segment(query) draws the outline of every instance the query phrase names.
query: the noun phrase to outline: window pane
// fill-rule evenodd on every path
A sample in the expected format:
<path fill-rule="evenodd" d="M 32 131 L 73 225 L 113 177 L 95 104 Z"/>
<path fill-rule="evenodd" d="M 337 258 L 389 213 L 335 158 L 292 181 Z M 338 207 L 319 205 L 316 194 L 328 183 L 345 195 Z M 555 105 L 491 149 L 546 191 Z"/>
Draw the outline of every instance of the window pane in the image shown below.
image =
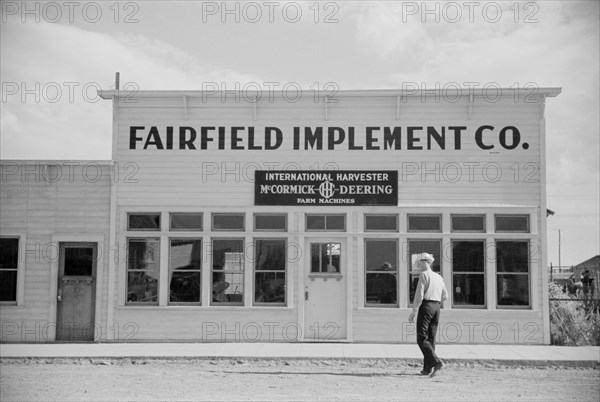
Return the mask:
<path fill-rule="evenodd" d="M 201 275 L 200 271 L 174 271 L 171 273 L 170 288 L 170 297 L 169 301 L 174 303 L 181 302 L 179 303 L 187 302 L 200 303 Z"/>
<path fill-rule="evenodd" d="M 485 305 L 484 292 L 484 274 L 453 274 L 453 299 L 455 305 L 476 305 L 481 306 Z"/>
<path fill-rule="evenodd" d="M 529 215 L 496 215 L 495 218 L 495 228 L 496 232 L 529 232 Z"/>
<path fill-rule="evenodd" d="M 326 218 L 326 230 L 338 230 L 342 231 L 345 230 L 345 216 L 341 215 L 327 215 Z"/>
<path fill-rule="evenodd" d="M 285 240 L 256 240 L 255 247 L 255 270 L 259 271 L 262 270 L 285 270 L 286 260 L 286 244 Z"/>
<path fill-rule="evenodd" d="M 91 276 L 93 273 L 93 248 L 89 247 L 68 247 L 64 249 L 64 276 Z"/>
<path fill-rule="evenodd" d="M 398 215 L 365 215 L 365 230 L 370 231 L 398 231 Z"/>
<path fill-rule="evenodd" d="M 377 273 L 367 272 L 366 277 L 366 303 L 371 304 L 397 304 L 397 273 Z"/>
<path fill-rule="evenodd" d="M 255 272 L 255 303 L 285 303 L 285 272 Z"/>
<path fill-rule="evenodd" d="M 412 304 L 420 273 L 416 266 L 416 262 L 419 254 L 424 253 L 429 253 L 434 257 L 434 261 L 431 267 L 434 272 L 440 273 L 441 269 L 441 240 L 409 240 L 408 243 L 409 293 L 409 304 Z"/>
<path fill-rule="evenodd" d="M 243 272 L 244 266 L 243 241 L 236 239 L 218 239 L 213 241 L 212 302 L 243 304 L 243 298 L 244 284 L 243 280 L 244 276 Z"/>
<path fill-rule="evenodd" d="M 408 215 L 408 230 L 411 231 L 437 232 L 441 232 L 441 215 Z"/>
<path fill-rule="evenodd" d="M 255 214 L 255 230 L 270 230 L 285 231 L 286 227 L 287 215 L 283 214 L 279 215 L 271 214 Z"/>
<path fill-rule="evenodd" d="M 224 271 L 213 271 L 213 295 L 212 302 L 235 303 L 243 303 L 243 273 L 237 272 Z"/>
<path fill-rule="evenodd" d="M 341 243 L 311 243 L 311 272 L 316 273 L 339 273 L 340 271 Z"/>
<path fill-rule="evenodd" d="M 529 305 L 529 275 L 517 274 L 499 274 L 497 280 L 497 285 L 498 305 L 506 306 L 507 305 L 514 305 L 525 306 Z"/>
<path fill-rule="evenodd" d="M 453 253 L 453 272 L 484 272 L 484 242 L 480 241 L 452 241 Z"/>
<path fill-rule="evenodd" d="M 170 269 L 175 270 L 200 270 L 201 264 L 201 239 L 171 239 L 170 246 Z"/>
<path fill-rule="evenodd" d="M 226 257 L 230 268 L 236 259 L 239 269 L 243 269 L 241 265 L 243 249 L 243 241 L 238 239 L 215 239 L 213 242 L 213 269 L 222 270 L 226 262 Z"/>
<path fill-rule="evenodd" d="M 18 268 L 18 252 L 19 238 L 0 238 L 0 268 Z"/>
<path fill-rule="evenodd" d="M 194 230 L 201 231 L 203 227 L 203 215 L 200 213 L 170 213 L 170 230 Z"/>
<path fill-rule="evenodd" d="M 393 240 L 366 240 L 366 267 L 367 271 L 397 271 L 397 242 Z"/>
<path fill-rule="evenodd" d="M 0 270 L 0 301 L 16 301 L 17 279 L 17 270 Z"/>
<path fill-rule="evenodd" d="M 133 213 L 129 213 L 128 216 L 128 230 L 160 230 L 160 213 L 143 214 Z"/>
<path fill-rule="evenodd" d="M 127 265 L 128 269 L 127 280 L 127 302 L 148 303 L 158 303 L 158 286 L 160 258 L 159 253 L 159 239 L 128 239 L 128 256 Z"/>
<path fill-rule="evenodd" d="M 451 219 L 452 223 L 452 231 L 485 232 L 485 220 L 483 215 L 452 215 Z"/>
<path fill-rule="evenodd" d="M 170 239 L 169 267 L 170 271 L 170 294 L 169 301 L 177 303 L 189 302 L 200 303 L 201 277 L 200 273 L 201 265 L 201 239 Z"/>
<path fill-rule="evenodd" d="M 321 215 L 307 215 L 306 218 L 306 224 L 307 230 L 325 230 L 325 217 Z"/>
<path fill-rule="evenodd" d="M 158 279 L 159 273 L 157 269 L 152 271 L 140 271 L 128 272 L 127 298 L 127 302 L 158 302 Z"/>
<path fill-rule="evenodd" d="M 528 250 L 529 246 L 528 242 L 524 241 L 496 241 L 496 252 L 497 272 L 518 272 L 527 273 L 529 270 Z"/>
<path fill-rule="evenodd" d="M 212 214 L 213 222 L 213 230 L 244 230 L 244 214 Z"/>
<path fill-rule="evenodd" d="M 128 270 L 144 270 L 148 269 L 158 271 L 159 269 L 159 241 L 156 239 L 129 239 L 128 244 Z"/>

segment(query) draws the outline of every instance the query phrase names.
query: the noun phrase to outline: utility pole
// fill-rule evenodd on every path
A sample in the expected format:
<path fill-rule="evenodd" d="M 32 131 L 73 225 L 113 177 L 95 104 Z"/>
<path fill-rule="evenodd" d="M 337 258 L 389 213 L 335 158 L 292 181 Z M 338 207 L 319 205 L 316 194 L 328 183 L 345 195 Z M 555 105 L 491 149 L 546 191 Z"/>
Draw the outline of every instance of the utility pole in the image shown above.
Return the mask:
<path fill-rule="evenodd" d="M 559 228 L 558 233 L 558 255 L 559 269 L 559 273 L 562 269 L 561 260 L 561 231 Z"/>

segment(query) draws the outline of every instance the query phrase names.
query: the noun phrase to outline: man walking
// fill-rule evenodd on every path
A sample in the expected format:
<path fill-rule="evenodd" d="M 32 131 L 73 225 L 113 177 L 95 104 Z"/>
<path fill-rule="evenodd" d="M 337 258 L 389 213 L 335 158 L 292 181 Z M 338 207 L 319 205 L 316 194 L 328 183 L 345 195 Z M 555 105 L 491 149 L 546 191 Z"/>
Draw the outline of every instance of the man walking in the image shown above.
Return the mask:
<path fill-rule="evenodd" d="M 417 343 L 424 356 L 424 362 L 421 374 L 433 377 L 437 375 L 443 366 L 442 362 L 435 353 L 435 340 L 440 314 L 440 306 L 447 298 L 447 291 L 443 280 L 441 276 L 431 270 L 431 265 L 434 260 L 433 255 L 426 253 L 418 254 L 416 265 L 420 272 L 419 278 L 413 301 L 413 310 L 409 317 L 409 322 L 413 323 L 415 314 L 418 310 L 417 321 Z"/>

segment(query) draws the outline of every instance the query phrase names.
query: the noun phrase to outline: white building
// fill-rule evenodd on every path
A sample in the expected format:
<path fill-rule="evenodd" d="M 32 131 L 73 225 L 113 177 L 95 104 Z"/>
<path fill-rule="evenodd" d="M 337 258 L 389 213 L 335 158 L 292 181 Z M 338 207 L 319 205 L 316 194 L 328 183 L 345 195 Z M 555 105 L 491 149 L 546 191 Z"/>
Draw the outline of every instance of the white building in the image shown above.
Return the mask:
<path fill-rule="evenodd" d="M 394 90 L 341 91 L 331 98 L 310 91 L 296 98 L 172 91 L 101 91 L 101 97 L 113 102 L 113 154 L 112 161 L 1 161 L 1 341 L 5 342 L 94 340 L 103 342 L 142 341 L 274 341 L 415 342 L 415 325 L 407 323 L 416 276 L 412 270 L 413 255 L 424 251 L 435 255 L 434 270 L 441 272 L 450 293 L 441 313 L 439 343 L 550 343 L 546 259 L 545 98 L 559 95 L 558 88 L 403 92 Z"/>

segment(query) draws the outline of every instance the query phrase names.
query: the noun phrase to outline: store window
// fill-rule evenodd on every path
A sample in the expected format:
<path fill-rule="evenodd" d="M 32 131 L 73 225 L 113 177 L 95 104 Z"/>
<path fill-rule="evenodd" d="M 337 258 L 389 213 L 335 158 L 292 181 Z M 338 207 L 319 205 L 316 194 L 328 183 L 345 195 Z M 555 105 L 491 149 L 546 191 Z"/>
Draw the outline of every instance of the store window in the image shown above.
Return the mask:
<path fill-rule="evenodd" d="M 2 237 L 0 240 L 0 302 L 5 302 L 8 304 L 17 302 L 17 286 L 19 246 L 19 237 Z"/>
<path fill-rule="evenodd" d="M 154 231 L 160 231 L 160 213 L 127 213 L 127 230 Z"/>
<path fill-rule="evenodd" d="M 255 291 L 254 301 L 255 305 L 279 305 L 284 306 L 286 302 L 286 240 L 282 239 L 256 239 L 255 244 L 254 269 L 255 269 L 254 287 Z"/>
<path fill-rule="evenodd" d="M 365 231 L 371 231 L 394 232 L 398 232 L 398 214 L 366 214 L 365 217 Z"/>
<path fill-rule="evenodd" d="M 169 263 L 169 304 L 200 304 L 201 298 L 201 248 L 202 243 L 201 239 L 187 238 L 170 238 Z"/>
<path fill-rule="evenodd" d="M 529 276 L 529 241 L 496 241 L 496 260 L 497 282 L 497 298 L 499 307 L 527 307 L 530 305 Z"/>
<path fill-rule="evenodd" d="M 417 215 L 408 215 L 408 232 L 442 232 L 442 219 L 441 215 L 434 215 L 421 214 Z"/>
<path fill-rule="evenodd" d="M 485 232 L 485 215 L 462 215 L 451 215 L 451 232 Z"/>
<path fill-rule="evenodd" d="M 170 231 L 203 231 L 203 213 L 170 213 Z"/>
<path fill-rule="evenodd" d="M 280 231 L 284 232 L 287 231 L 287 214 L 254 214 L 254 231 Z"/>
<path fill-rule="evenodd" d="M 328 242 L 326 243 L 310 243 L 311 257 L 311 273 L 315 274 L 322 273 L 337 274 L 341 273 L 341 243 Z"/>
<path fill-rule="evenodd" d="M 212 256 L 212 303 L 218 305 L 222 304 L 239 305 L 243 305 L 244 281 L 244 276 L 243 239 L 213 239 Z"/>
<path fill-rule="evenodd" d="M 412 239 L 408 241 L 408 253 L 407 264 L 409 272 L 409 305 L 412 305 L 418 282 L 420 273 L 416 265 L 419 253 L 429 253 L 434 257 L 434 261 L 431 267 L 433 271 L 441 274 L 441 240 L 430 240 Z"/>
<path fill-rule="evenodd" d="M 326 215 L 306 214 L 306 231 L 345 231 L 346 229 L 345 215 L 340 214 L 330 215 Z"/>
<path fill-rule="evenodd" d="M 513 232 L 528 233 L 530 232 L 529 221 L 529 215 L 495 215 L 495 232 Z"/>
<path fill-rule="evenodd" d="M 383 305 L 390 306 L 398 306 L 398 244 L 396 240 L 391 240 L 367 239 L 365 242 L 365 261 L 366 271 L 365 278 L 366 282 L 365 287 L 365 300 L 366 306 L 375 306 L 379 307 Z"/>
<path fill-rule="evenodd" d="M 472 240 L 466 240 L 464 241 L 452 241 L 452 267 L 453 305 L 460 307 L 485 307 L 485 264 L 484 241 Z"/>
<path fill-rule="evenodd" d="M 243 213 L 237 214 L 216 213 L 212 215 L 212 229 L 215 231 L 244 231 L 245 226 L 244 221 L 245 221 L 245 217 Z"/>
<path fill-rule="evenodd" d="M 136 238 L 128 238 L 127 243 L 127 304 L 158 304 L 158 288 L 160 267 L 159 244 L 159 239 L 154 239 L 146 238 L 142 239 Z"/>

